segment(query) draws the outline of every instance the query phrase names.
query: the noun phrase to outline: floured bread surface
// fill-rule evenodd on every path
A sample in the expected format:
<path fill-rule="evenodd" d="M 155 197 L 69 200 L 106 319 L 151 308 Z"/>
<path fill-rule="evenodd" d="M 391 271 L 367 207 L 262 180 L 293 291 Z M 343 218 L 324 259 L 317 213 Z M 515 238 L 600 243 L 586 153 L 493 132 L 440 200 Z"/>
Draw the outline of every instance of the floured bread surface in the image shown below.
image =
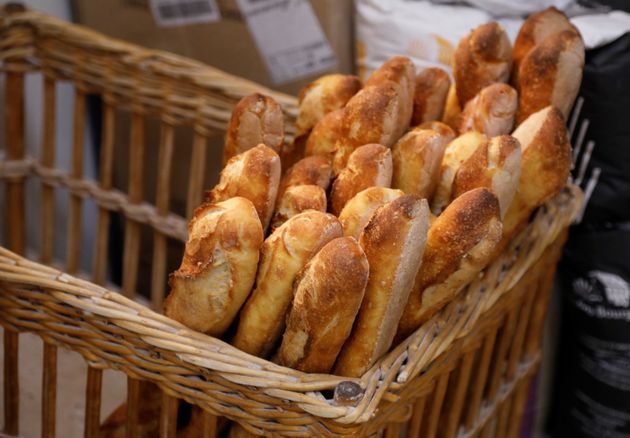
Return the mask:
<path fill-rule="evenodd" d="M 331 163 L 336 153 L 337 142 L 342 135 L 342 128 L 345 110 L 342 108 L 327 114 L 315 125 L 307 139 L 305 147 L 305 156 L 321 156 L 327 158 Z"/>
<path fill-rule="evenodd" d="M 518 98 L 516 90 L 507 84 L 499 83 L 495 83 L 484 88 L 471 100 L 466 105 L 461 115 L 458 130 L 461 133 L 472 131 L 480 132 L 489 137 L 494 137 L 500 135 L 509 134 L 513 129 L 516 112 L 518 104 Z"/>
<path fill-rule="evenodd" d="M 416 126 L 426 122 L 440 120 L 443 115 L 447 97 L 451 82 L 447 72 L 440 68 L 425 68 L 415 77 L 415 84 L 413 113 L 411 122 L 411 126 Z"/>
<path fill-rule="evenodd" d="M 353 377 L 358 377 L 364 374 L 391 346 L 397 326 L 414 283 L 414 279 L 420 265 L 425 246 L 429 219 L 429 209 L 426 201 L 412 195 L 404 195 L 378 208 L 362 232 L 359 241 L 366 254 L 370 267 L 370 274 L 363 302 L 350 336 L 344 345 L 334 369 L 334 374 Z"/>
<path fill-rule="evenodd" d="M 343 344 L 350 332 L 364 296 L 369 273 L 368 261 L 363 250 L 356 240 L 350 237 L 343 237 L 332 240 L 318 252 L 299 275 L 295 283 L 295 295 L 287 321 L 286 329 L 276 359 L 279 364 L 312 373 L 329 373 Z"/>
<path fill-rule="evenodd" d="M 331 214 L 310 210 L 292 217 L 274 231 L 264 242 L 261 252 L 262 256 L 256 280 L 256 287 L 242 310 L 236 335 L 232 343 L 241 350 L 262 357 L 267 357 L 279 340 L 284 328 L 285 319 L 293 297 L 293 284 L 298 273 L 315 254 L 326 244 L 332 240 L 342 236 L 342 229 L 338 220 Z"/>
<path fill-rule="evenodd" d="M 329 187 L 331 179 L 331 167 L 329 159 L 323 156 L 310 156 L 300 160 L 287 170 L 281 181 L 278 191 L 278 200 L 281 198 L 284 192 L 288 187 L 300 185 L 317 185 L 326 191 Z"/>
<path fill-rule="evenodd" d="M 214 204 L 204 204 L 196 210 L 193 218 L 189 224 L 189 234 L 180 268 L 171 275 L 170 280 L 171 291 L 165 303 L 165 311 L 166 315 L 195 330 L 215 336 L 221 336 L 230 324 L 251 290 L 256 273 L 259 256 L 259 249 L 263 242 L 263 233 L 259 218 L 251 201 L 241 197 L 236 197 Z"/>
<path fill-rule="evenodd" d="M 259 215 L 263 228 L 267 230 L 274 208 L 280 181 L 281 167 L 280 158 L 276 152 L 262 144 L 230 159 L 222 171 L 219 183 L 207 195 L 207 200 L 212 203 L 223 201 L 235 196 L 241 196 L 250 200 L 254 205 Z"/>
<path fill-rule="evenodd" d="M 383 205 L 390 202 L 399 197 L 404 195 L 404 191 L 383 187 L 370 187 L 358 193 L 346 203 L 339 216 L 339 220 L 343 228 L 344 235 L 352 237 L 358 240 L 361 233 L 375 211 Z"/>
<path fill-rule="evenodd" d="M 388 187 L 391 185 L 393 169 L 391 149 L 379 144 L 368 144 L 358 148 L 350 155 L 347 166 L 338 176 L 333 183 L 330 196 L 330 207 L 333 214 L 339 215 L 346 203 L 359 192 L 370 187 Z"/>
<path fill-rule="evenodd" d="M 258 93 L 254 93 L 241 99 L 234 108 L 226 132 L 223 160 L 224 165 L 233 157 L 262 143 L 278 153 L 281 151 L 284 138 L 284 117 L 281 107 L 273 98 Z"/>
<path fill-rule="evenodd" d="M 327 206 L 327 200 L 325 191 L 320 186 L 314 185 L 297 185 L 288 187 L 279 201 L 271 223 L 271 229 L 274 230 L 292 217 L 306 210 L 314 210 L 322 212 L 326 212 Z"/>
<path fill-rule="evenodd" d="M 477 188 L 463 194 L 457 198 L 431 223 L 421 266 L 416 275 L 413 288 L 398 327 L 396 339 L 401 340 L 418 328 L 432 312 L 438 311 L 439 307 L 429 305 L 424 298 L 425 289 L 443 283 L 452 275 L 462 268 L 462 263 L 470 256 L 470 252 L 483 241 L 487 240 L 495 245 L 500 238 L 501 227 L 499 203 L 495 195 L 485 188 Z M 453 289 L 442 292 L 453 297 Z M 481 246 L 486 249 L 485 241 Z M 442 300 L 435 300 L 442 304 Z M 470 271 L 466 271 L 469 276 Z"/>

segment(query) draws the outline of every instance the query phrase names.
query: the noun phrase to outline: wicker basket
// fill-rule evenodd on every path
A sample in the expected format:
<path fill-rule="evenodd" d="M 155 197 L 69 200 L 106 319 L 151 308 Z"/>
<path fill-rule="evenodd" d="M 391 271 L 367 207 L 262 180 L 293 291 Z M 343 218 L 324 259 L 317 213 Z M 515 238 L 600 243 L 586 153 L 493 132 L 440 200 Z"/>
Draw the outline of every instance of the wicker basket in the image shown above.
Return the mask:
<path fill-rule="evenodd" d="M 580 191 L 570 185 L 537 212 L 525 231 L 515 238 L 503 254 L 442 311 L 357 380 L 364 393 L 355 405 L 336 405 L 333 399 L 334 388 L 345 379 L 330 375 L 303 374 L 248 355 L 219 340 L 194 332 L 134 301 L 142 242 L 149 229 L 153 250 L 150 265 L 152 307 L 159 309 L 166 285 L 168 241 L 184 241 L 186 219 L 169 211 L 170 166 L 175 154 L 179 160 L 184 150 L 174 151 L 174 131 L 182 126 L 194 131 L 190 161 L 187 212 L 201 201 L 206 153 L 212 136 L 221 135 L 236 100 L 256 90 L 271 95 L 281 103 L 290 129 L 296 113 L 296 100 L 190 60 L 130 45 L 44 15 L 12 7 L 2 11 L 0 54 L 5 87 L 6 154 L 0 161 L 0 187 L 6 192 L 4 248 L 0 248 L 0 322 L 4 328 L 4 382 L 16 382 L 19 370 L 17 341 L 20 332 L 34 332 L 45 341 L 42 398 L 42 435 L 55 435 L 57 346 L 78 351 L 89 364 L 86 393 L 85 436 L 98 435 L 102 369 L 112 368 L 128 374 L 127 436 L 137 436 L 140 380 L 155 382 L 164 391 L 160 420 L 161 436 L 174 436 L 177 412 L 173 407 L 176 398 L 201 406 L 207 413 L 203 436 L 216 436 L 217 415 L 238 421 L 251 432 L 289 436 L 384 435 L 392 438 L 405 429 L 408 436 L 470 436 L 495 432 L 496 436 L 518 436 L 530 381 L 538 366 L 542 328 L 553 275 L 568 226 L 579 205 Z M 56 83 L 69 81 L 74 87 L 72 162 L 69 171 L 55 167 L 55 149 L 69 145 L 55 145 Z M 25 152 L 24 99 L 25 75 L 38 74 L 43 84 L 43 132 L 39 154 L 29 157 Z M 86 123 L 86 96 L 96 94 L 103 98 L 99 181 L 83 178 L 84 131 Z M 110 222 L 115 215 L 124 220 L 122 294 L 105 287 Z M 41 242 L 32 262 L 18 255 L 26 253 L 26 183 L 40 186 Z M 69 200 L 65 264 L 58 270 L 53 268 L 53 222 L 54 192 L 68 192 Z M 80 255 L 82 204 L 89 201 L 97 204 L 98 214 L 93 253 Z M 114 158 L 113 146 L 118 111 L 129 115 L 132 124 L 127 156 Z M 18 387 L 7 383 L 4 388 L 6 434 L 18 435 Z M 143 156 L 157 154 L 157 194 L 153 203 L 143 197 Z M 112 166 L 120 159 L 129 159 L 130 174 L 127 191 L 112 188 Z M 160 121 L 159 144 L 145 145 L 146 120 Z M 80 260 L 91 257 L 92 272 L 80 272 Z"/>

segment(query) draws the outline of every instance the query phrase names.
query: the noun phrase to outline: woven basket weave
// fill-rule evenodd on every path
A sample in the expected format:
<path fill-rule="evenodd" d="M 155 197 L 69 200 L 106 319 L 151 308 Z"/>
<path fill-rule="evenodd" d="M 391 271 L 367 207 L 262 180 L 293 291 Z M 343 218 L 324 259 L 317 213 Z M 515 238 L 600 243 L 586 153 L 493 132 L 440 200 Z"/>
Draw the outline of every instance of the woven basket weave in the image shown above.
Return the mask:
<path fill-rule="evenodd" d="M 174 397 L 198 405 L 208 412 L 203 431 L 207 437 L 217 434 L 216 415 L 236 420 L 251 432 L 292 436 L 368 435 L 382 433 L 394 437 L 404 428 L 409 436 L 467 436 L 494 431 L 497 437 L 518 435 L 530 380 L 538 367 L 541 335 L 551 281 L 569 223 L 576 214 L 581 197 L 579 189 L 569 186 L 537 211 L 527 228 L 448 306 L 378 362 L 359 379 L 301 373 L 246 354 L 217 339 L 193 331 L 134 301 L 139 272 L 142 236 L 149 231 L 152 243 L 151 268 L 151 305 L 159 310 L 165 292 L 168 242 L 186 240 L 186 218 L 169 211 L 170 163 L 181 155 L 174 145 L 174 131 L 181 126 L 193 131 L 186 209 L 188 213 L 200 202 L 203 190 L 206 156 L 211 138 L 224 130 L 235 102 L 254 91 L 271 95 L 284 107 L 288 133 L 292 132 L 297 100 L 190 60 L 166 53 L 146 50 L 34 12 L 5 7 L 0 20 L 0 60 L 5 83 L 6 151 L 0 162 L 0 186 L 6 193 L 4 248 L 0 248 L 0 323 L 5 329 L 5 382 L 18 380 L 17 333 L 34 332 L 44 340 L 43 434 L 55 435 L 56 348 L 60 346 L 80 352 L 89 364 L 85 424 L 85 436 L 96 436 L 99 424 L 101 371 L 110 367 L 129 375 L 128 436 L 138 435 L 139 379 L 154 382 L 164 391 L 160 423 L 163 436 L 175 436 Z M 55 145 L 56 83 L 68 82 L 74 85 L 72 162 L 69 171 L 55 167 L 55 149 L 69 145 Z M 86 95 L 99 95 L 103 101 L 99 180 L 93 181 L 83 177 L 83 136 L 86 123 Z M 39 73 L 43 84 L 43 134 L 38 155 L 25 154 L 24 76 Z M 130 116 L 129 177 L 127 189 L 113 187 L 114 142 L 117 112 Z M 110 224 L 115 214 L 124 221 L 123 270 L 120 292 L 105 287 Z M 31 261 L 19 255 L 26 253 L 26 183 L 41 185 L 41 241 Z M 54 191 L 69 193 L 67 255 L 65 264 L 52 269 L 55 228 L 50 220 L 55 208 Z M 81 272 L 82 204 L 90 199 L 99 207 L 95 241 L 91 257 L 91 273 Z M 18 389 L 5 384 L 5 433 L 18 435 Z M 355 405 L 336 405 L 331 394 L 339 383 L 349 380 L 359 384 L 364 393 Z M 143 165 L 146 154 L 157 154 L 156 199 L 148 202 L 143 192 Z M 160 122 L 160 144 L 145 145 L 146 123 L 150 119 Z"/>

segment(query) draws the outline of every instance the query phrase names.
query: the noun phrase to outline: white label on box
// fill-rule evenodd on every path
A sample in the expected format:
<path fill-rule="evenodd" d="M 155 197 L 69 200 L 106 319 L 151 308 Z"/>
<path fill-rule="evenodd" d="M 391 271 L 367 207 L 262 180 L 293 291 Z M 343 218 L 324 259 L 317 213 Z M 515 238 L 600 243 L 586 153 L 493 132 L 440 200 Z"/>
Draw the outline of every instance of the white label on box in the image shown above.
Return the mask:
<path fill-rule="evenodd" d="M 279 84 L 331 69 L 336 66 L 337 62 L 335 55 L 316 17 L 310 4 L 307 0 L 236 0 L 269 71 L 273 82 Z"/>
<path fill-rule="evenodd" d="M 154 18 L 159 26 L 178 26 L 192 24 L 214 22 L 218 21 L 221 17 L 220 12 L 215 0 L 150 0 L 149 4 Z"/>

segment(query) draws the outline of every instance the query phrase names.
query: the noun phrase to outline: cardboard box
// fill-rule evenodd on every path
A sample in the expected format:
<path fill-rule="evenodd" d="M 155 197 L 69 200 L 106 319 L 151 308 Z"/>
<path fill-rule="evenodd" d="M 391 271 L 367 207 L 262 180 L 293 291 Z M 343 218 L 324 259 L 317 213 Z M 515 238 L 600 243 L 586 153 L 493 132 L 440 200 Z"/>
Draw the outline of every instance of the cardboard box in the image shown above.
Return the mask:
<path fill-rule="evenodd" d="M 198 60 L 228 72 L 254 81 L 277 90 L 296 95 L 301 87 L 327 72 L 351 73 L 353 69 L 353 0 L 310 0 L 311 5 L 326 37 L 337 59 L 337 66 L 322 72 L 281 84 L 274 83 L 248 26 L 235 0 L 217 0 L 221 18 L 217 22 L 167 27 L 159 27 L 151 11 L 148 0 L 74 0 L 75 16 L 78 22 L 105 34 L 147 47 L 168 51 Z"/>

